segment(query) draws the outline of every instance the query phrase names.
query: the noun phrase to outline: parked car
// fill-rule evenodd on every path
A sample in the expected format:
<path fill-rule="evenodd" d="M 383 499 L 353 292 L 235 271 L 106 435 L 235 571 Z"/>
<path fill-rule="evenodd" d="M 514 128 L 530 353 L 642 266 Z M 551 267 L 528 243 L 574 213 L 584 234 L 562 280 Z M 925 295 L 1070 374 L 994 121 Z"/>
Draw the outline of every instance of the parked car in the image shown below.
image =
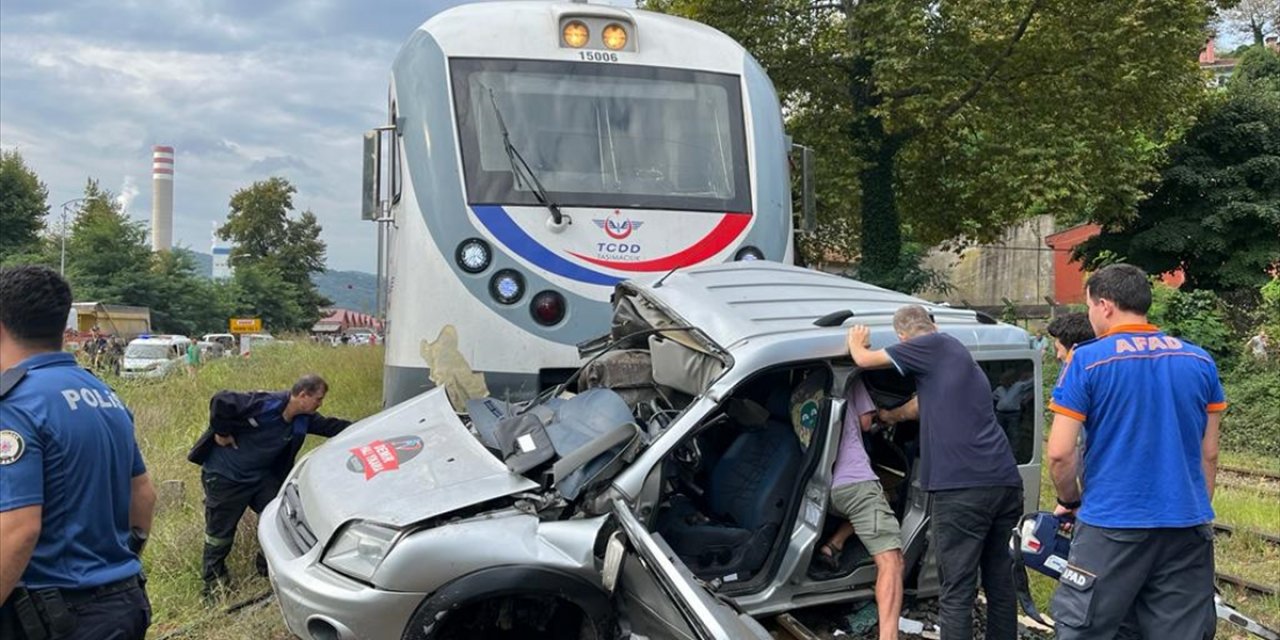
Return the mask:
<path fill-rule="evenodd" d="M 220 344 L 227 353 L 238 351 L 238 345 L 239 341 L 236 335 L 229 333 L 210 333 L 201 337 L 201 342 L 214 342 Z"/>
<path fill-rule="evenodd" d="M 859 371 L 847 354 L 847 320 L 870 325 L 876 348 L 896 341 L 890 318 L 902 304 L 926 304 L 941 329 L 966 344 L 996 387 L 1005 371 L 1030 372 L 1036 382 L 1033 401 L 1014 425 L 1028 512 L 1038 501 L 1042 408 L 1040 359 L 1026 332 L 971 310 L 944 307 L 840 277 L 772 263 L 742 262 L 695 268 L 618 285 L 610 334 L 580 347 L 589 362 L 567 383 L 521 405 L 490 398 L 467 401 L 468 417 L 459 418 L 443 389 L 432 390 L 362 421 L 301 459 L 260 519 L 259 536 L 288 629 L 304 638 L 485 638 L 500 625 L 518 630 L 509 637 L 606 638 L 635 636 L 673 638 L 766 638 L 751 618 L 807 606 L 872 599 L 876 566 L 854 538 L 848 542 L 837 571 L 815 560 L 822 542 L 840 524 L 826 509 L 849 383 L 861 378 L 879 407 L 895 407 L 913 395 L 913 382 L 892 370 Z M 932 503 L 918 485 L 918 424 L 904 423 L 869 437 L 865 443 L 901 526 L 908 594 L 926 598 L 938 592 L 937 566 L 925 543 Z"/>
<path fill-rule="evenodd" d="M 161 378 L 181 367 L 190 339 L 177 335 L 145 335 L 129 342 L 124 351 L 120 375 L 125 378 Z"/>
<path fill-rule="evenodd" d="M 219 342 L 206 341 L 202 340 L 196 344 L 200 350 L 200 357 L 205 360 L 210 359 L 222 358 L 228 355 L 223 345 Z"/>

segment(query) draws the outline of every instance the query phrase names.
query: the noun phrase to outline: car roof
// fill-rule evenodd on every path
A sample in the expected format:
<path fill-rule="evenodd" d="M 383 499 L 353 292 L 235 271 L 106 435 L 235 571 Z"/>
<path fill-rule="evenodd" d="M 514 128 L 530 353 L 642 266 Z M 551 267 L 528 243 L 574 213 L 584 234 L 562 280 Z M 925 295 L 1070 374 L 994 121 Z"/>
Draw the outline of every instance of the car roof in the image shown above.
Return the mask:
<path fill-rule="evenodd" d="M 189 342 L 189 339 L 183 336 L 159 335 L 153 335 L 145 338 L 136 338 L 128 343 L 131 344 L 158 344 L 167 346 L 182 342 Z"/>
<path fill-rule="evenodd" d="M 917 303 L 929 310 L 941 330 L 954 335 L 970 346 L 1000 344 L 1021 348 L 1028 348 L 1028 337 L 1024 330 L 1004 324 L 976 311 L 935 304 L 919 298 L 836 275 L 768 261 L 745 261 L 702 266 L 679 270 L 665 275 L 633 280 L 631 285 L 701 330 L 720 346 L 733 351 L 735 346 L 747 342 L 757 343 L 804 333 L 839 335 L 842 341 L 849 325 L 866 323 L 875 333 L 892 332 L 892 314 L 901 306 Z M 838 311 L 852 311 L 851 319 L 826 326 L 815 326 L 815 320 Z"/>

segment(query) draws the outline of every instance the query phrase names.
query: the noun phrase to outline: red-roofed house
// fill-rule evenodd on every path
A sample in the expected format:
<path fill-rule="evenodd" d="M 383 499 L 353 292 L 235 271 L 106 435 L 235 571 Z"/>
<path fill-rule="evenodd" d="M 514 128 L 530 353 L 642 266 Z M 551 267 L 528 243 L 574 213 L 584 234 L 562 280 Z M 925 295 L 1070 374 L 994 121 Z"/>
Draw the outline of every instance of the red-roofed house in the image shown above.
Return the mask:
<path fill-rule="evenodd" d="M 357 329 L 366 329 L 381 333 L 382 328 L 381 323 L 378 319 L 371 315 L 348 309 L 335 308 L 321 311 L 325 314 L 312 328 L 312 333 L 329 335 L 347 333 Z"/>

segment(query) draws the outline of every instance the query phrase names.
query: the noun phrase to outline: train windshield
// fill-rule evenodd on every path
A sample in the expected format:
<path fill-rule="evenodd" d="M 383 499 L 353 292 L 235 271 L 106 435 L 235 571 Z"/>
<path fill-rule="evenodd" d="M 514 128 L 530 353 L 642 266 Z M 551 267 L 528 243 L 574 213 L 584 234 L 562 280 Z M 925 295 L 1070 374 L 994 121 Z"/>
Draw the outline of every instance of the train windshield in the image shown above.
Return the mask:
<path fill-rule="evenodd" d="M 453 59 L 450 65 L 469 203 L 477 204 L 539 205 L 531 183 L 513 171 L 513 160 L 503 141 L 503 129 L 556 204 L 563 206 L 672 209 L 723 212 L 749 212 L 751 208 L 741 94 L 737 76 L 687 70 L 576 62 L 480 59 Z"/>

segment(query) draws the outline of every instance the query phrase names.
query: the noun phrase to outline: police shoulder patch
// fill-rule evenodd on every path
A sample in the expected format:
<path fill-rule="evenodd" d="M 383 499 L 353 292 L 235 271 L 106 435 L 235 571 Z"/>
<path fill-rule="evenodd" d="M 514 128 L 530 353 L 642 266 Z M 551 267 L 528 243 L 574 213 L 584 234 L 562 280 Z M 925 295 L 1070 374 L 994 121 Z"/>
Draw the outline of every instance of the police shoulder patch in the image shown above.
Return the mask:
<path fill-rule="evenodd" d="M 25 442 L 22 436 L 15 431 L 6 429 L 7 430 L 0 430 L 0 466 L 10 464 L 19 460 L 25 451 Z"/>
<path fill-rule="evenodd" d="M 23 367 L 13 367 L 0 374 L 0 398 L 4 397 L 27 375 L 27 370 Z"/>

